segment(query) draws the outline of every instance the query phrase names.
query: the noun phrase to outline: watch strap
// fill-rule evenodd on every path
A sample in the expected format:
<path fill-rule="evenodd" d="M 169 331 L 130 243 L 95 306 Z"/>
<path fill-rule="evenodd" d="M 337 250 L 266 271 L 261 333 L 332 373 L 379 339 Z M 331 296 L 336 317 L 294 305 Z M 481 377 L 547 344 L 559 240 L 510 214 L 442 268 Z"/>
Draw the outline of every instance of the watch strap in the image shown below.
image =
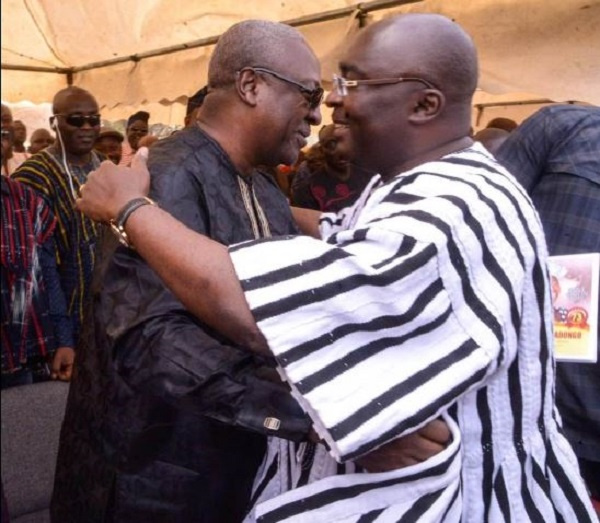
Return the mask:
<path fill-rule="evenodd" d="M 130 242 L 127 234 L 125 230 L 125 225 L 127 221 L 134 212 L 141 207 L 147 205 L 157 205 L 154 201 L 147 197 L 139 197 L 131 200 L 121 209 L 116 218 L 110 221 L 111 228 L 117 236 L 122 244 L 130 248 L 134 248 Z"/>

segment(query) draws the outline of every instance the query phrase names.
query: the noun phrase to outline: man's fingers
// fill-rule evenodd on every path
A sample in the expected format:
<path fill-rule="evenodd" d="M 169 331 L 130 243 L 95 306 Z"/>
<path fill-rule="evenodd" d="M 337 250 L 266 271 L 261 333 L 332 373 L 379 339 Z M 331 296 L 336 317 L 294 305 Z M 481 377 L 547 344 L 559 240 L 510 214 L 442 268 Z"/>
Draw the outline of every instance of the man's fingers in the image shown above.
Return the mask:
<path fill-rule="evenodd" d="M 137 170 L 142 169 L 147 170 L 148 149 L 145 147 L 139 150 L 137 154 L 135 154 L 132 160 L 131 164 L 131 168 Z"/>
<path fill-rule="evenodd" d="M 451 433 L 446 423 L 439 419 L 437 419 L 430 422 L 419 430 L 418 434 L 425 438 L 444 446 L 450 441 L 451 437 Z"/>

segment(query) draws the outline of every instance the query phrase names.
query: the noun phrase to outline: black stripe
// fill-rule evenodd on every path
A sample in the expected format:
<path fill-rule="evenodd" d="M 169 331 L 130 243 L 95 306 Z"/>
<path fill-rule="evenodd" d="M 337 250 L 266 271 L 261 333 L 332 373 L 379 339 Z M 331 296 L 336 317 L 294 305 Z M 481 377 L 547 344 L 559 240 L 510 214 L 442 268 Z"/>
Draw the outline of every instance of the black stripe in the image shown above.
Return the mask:
<path fill-rule="evenodd" d="M 487 369 L 481 369 L 466 380 L 458 384 L 441 396 L 434 402 L 427 405 L 410 417 L 406 418 L 379 437 L 366 443 L 355 450 L 341 457 L 345 460 L 350 460 L 368 452 L 377 447 L 391 440 L 408 429 L 421 424 L 423 420 L 431 419 L 449 404 L 455 402 L 457 398 L 465 393 L 468 389 L 477 384 L 485 377 Z"/>
<path fill-rule="evenodd" d="M 554 477 L 559 485 L 559 487 L 563 492 L 566 498 L 570 502 L 576 517 L 577 523 L 593 523 L 591 516 L 578 494 L 571 480 L 565 472 L 556 455 L 552 446 L 547 445 L 547 462 L 549 471 Z"/>
<path fill-rule="evenodd" d="M 354 229 L 352 232 L 352 236 L 345 241 L 339 240 L 338 233 L 335 234 L 335 242 L 332 243 L 339 248 L 344 248 L 355 243 L 359 243 L 365 241 L 367 237 L 369 229 L 368 227 L 366 228 Z"/>
<path fill-rule="evenodd" d="M 477 296 L 468 277 L 470 273 L 466 267 L 465 262 L 453 237 L 451 227 L 437 217 L 423 211 L 408 211 L 402 214 L 412 217 L 418 220 L 429 223 L 445 235 L 447 240 L 446 244 L 451 262 L 454 267 L 457 274 L 460 278 L 462 291 L 464 298 L 466 302 L 473 312 L 487 327 L 491 329 L 498 341 L 501 347 L 504 341 L 504 336 L 502 328 L 495 315 L 491 313 L 483 303 Z"/>
<path fill-rule="evenodd" d="M 436 176 L 454 182 L 461 183 L 468 186 L 476 192 L 478 196 L 492 211 L 499 227 L 509 243 L 515 251 L 520 261 L 522 267 L 524 267 L 524 258 L 522 254 L 518 243 L 504 217 L 502 213 L 498 208 L 493 199 L 486 196 L 478 186 L 467 179 L 438 172 L 422 171 L 402 179 L 404 183 L 398 184 L 394 190 L 399 187 L 404 188 L 410 183 L 414 182 L 420 175 Z M 485 177 L 486 183 L 506 196 L 512 203 L 520 218 L 521 224 L 525 227 L 527 223 L 521 211 L 518 203 L 514 197 L 508 189 L 495 181 Z M 448 163 L 459 165 L 467 165 L 473 167 L 480 167 L 487 171 L 506 178 L 501 172 L 491 168 L 488 164 L 479 163 L 467 160 L 463 161 L 456 158 L 449 158 Z M 481 173 L 472 172 L 472 175 L 482 177 Z M 519 187 L 522 196 L 524 194 L 523 189 Z"/>
<path fill-rule="evenodd" d="M 481 436 L 480 443 L 482 451 L 482 482 L 481 486 L 482 490 L 482 497 L 484 508 L 484 520 L 488 521 L 491 502 L 494 467 L 494 462 L 492 442 L 492 423 L 490 407 L 487 398 L 487 387 L 477 391 L 476 400 L 477 413 L 481 426 Z"/>
<path fill-rule="evenodd" d="M 303 260 L 298 263 L 290 265 L 264 273 L 249 280 L 242 280 L 241 283 L 245 293 L 249 292 L 262 288 L 267 287 L 282 281 L 290 280 L 300 275 L 304 276 L 312 272 L 321 270 L 333 264 L 337 261 L 350 257 L 352 255 L 341 249 L 329 249 L 314 259 L 307 260 Z M 262 240 L 266 242 L 272 240 Z"/>
<path fill-rule="evenodd" d="M 383 202 L 388 203 L 400 205 L 410 205 L 416 202 L 422 201 L 424 197 L 417 195 L 405 192 L 403 192 L 403 184 L 399 184 L 395 186 L 393 191 L 384 198 Z M 413 178 L 414 176 L 408 177 Z"/>
<path fill-rule="evenodd" d="M 371 523 L 377 519 L 384 511 L 386 509 L 377 509 L 365 514 L 361 515 L 359 519 L 355 521 L 357 522 L 355 523 Z"/>
<path fill-rule="evenodd" d="M 439 490 L 431 493 L 418 499 L 406 513 L 401 518 L 397 523 L 414 523 L 419 521 L 443 493 L 444 489 Z"/>
<path fill-rule="evenodd" d="M 374 482 L 355 484 L 328 489 L 289 503 L 282 505 L 263 515 L 258 521 L 262 523 L 275 523 L 298 514 L 307 513 L 331 504 L 354 498 L 363 494 L 380 489 L 397 486 L 425 479 L 438 477 L 446 473 L 459 451 L 458 448 L 447 460 L 429 469 L 411 475 Z M 369 478 L 368 474 L 365 479 Z"/>
<path fill-rule="evenodd" d="M 539 336 L 540 344 L 540 350 L 539 361 L 541 368 L 541 394 L 540 411 L 538 417 L 538 425 L 543 434 L 546 430 L 544 415 L 546 404 L 547 374 L 549 362 L 553 355 L 549 348 L 550 343 L 554 341 L 552 337 L 549 341 L 549 334 L 546 328 L 544 308 L 546 297 L 548 290 L 549 275 L 545 273 L 541 266 L 538 258 L 533 268 L 533 272 L 532 279 L 538 304 L 538 308 L 540 321 L 540 332 Z M 552 401 L 554 404 L 554 387 L 552 387 Z"/>
<path fill-rule="evenodd" d="M 415 247 L 417 242 L 413 237 L 407 236 L 403 236 L 402 241 L 399 248 L 394 254 L 378 263 L 374 264 L 373 267 L 374 269 L 378 270 L 400 258 L 408 255 L 412 252 Z"/>
<path fill-rule="evenodd" d="M 527 475 L 525 471 L 526 466 L 525 461 L 521 461 L 521 493 L 524 504 L 524 506 L 528 516 L 528 520 L 535 523 L 545 523 L 545 519 L 537 507 L 533 499 L 529 488 Z"/>
<path fill-rule="evenodd" d="M 505 522 L 510 522 L 511 520 L 510 504 L 507 491 L 505 480 L 502 469 L 501 468 L 494 481 L 494 490 L 499 507 L 503 515 Z M 486 508 L 484 518 L 485 522 L 489 520 L 489 509 Z M 484 478 L 486 473 L 484 472 Z"/>
<path fill-rule="evenodd" d="M 399 336 L 388 336 L 374 339 L 369 343 L 350 352 L 346 356 L 327 365 L 297 384 L 299 392 L 305 395 L 320 385 L 333 379 L 375 355 L 391 347 L 399 346 L 408 340 L 429 333 L 445 323 L 450 315 L 451 309 L 447 308 L 444 312 L 431 321 Z M 406 313 L 378 318 L 366 325 L 360 332 L 378 332 L 387 329 L 407 325 L 419 316 L 425 308 L 439 292 L 439 285 L 431 285 L 420 294 Z M 336 329 L 335 336 L 320 337 L 322 341 L 331 343 L 344 335 L 357 330 L 354 324 L 352 329 L 343 327 Z M 299 354 L 295 348 L 293 356 L 308 355 L 307 351 Z M 285 366 L 291 364 L 286 353 Z"/>
<path fill-rule="evenodd" d="M 459 494 L 460 495 L 462 490 L 461 486 L 461 482 L 456 488 L 449 503 L 445 511 L 440 520 L 440 522 L 444 522 L 453 508 L 455 504 L 459 498 Z"/>
<path fill-rule="evenodd" d="M 412 340 L 430 333 L 445 323 L 450 314 L 451 310 L 447 309 L 444 313 L 433 321 L 419 327 L 401 336 L 395 337 L 388 337 L 377 339 L 359 350 L 354 351 L 344 358 L 331 363 L 321 370 L 314 373 L 297 384 L 298 391 L 305 396 L 313 390 L 339 376 L 379 353 L 391 347 L 398 347 L 408 340 Z M 365 413 L 375 414 L 380 410 L 388 406 L 401 396 L 392 397 L 392 391 L 399 389 L 398 393 L 408 394 L 414 389 L 420 386 L 429 379 L 435 370 L 440 371 L 452 361 L 459 359 L 457 353 L 463 349 L 464 345 L 440 360 L 411 376 L 404 384 L 400 384 L 367 404 L 353 414 Z M 339 437 L 346 435 L 342 428 L 352 418 L 348 418 L 336 426 L 343 432 L 338 433 L 332 428 L 332 433 Z"/>
<path fill-rule="evenodd" d="M 540 488 L 544 493 L 550 504 L 554 505 L 552 498 L 550 482 L 535 459 L 533 455 L 530 456 L 532 467 L 532 474 L 534 479 Z M 563 518 L 557 513 L 555 507 L 555 514 L 559 521 Z"/>
<path fill-rule="evenodd" d="M 268 468 L 266 473 L 254 492 L 249 502 L 248 509 L 249 511 L 253 508 L 267 486 L 270 482 L 275 476 L 277 472 L 278 468 L 278 460 L 279 454 L 276 454 Z"/>
<path fill-rule="evenodd" d="M 540 361 L 542 381 L 541 386 L 541 406 L 538 418 L 538 424 L 541 431 L 545 431 L 544 413 L 546 402 L 547 376 L 546 371 L 548 367 L 549 360 L 552 356 L 549 346 L 550 342 L 543 319 L 545 317 L 544 308 L 547 276 L 540 264 L 540 247 L 537 243 L 529 223 L 524 217 L 521 206 L 514 194 L 492 178 L 487 180 L 490 185 L 504 194 L 511 202 L 519 217 L 520 222 L 531 246 L 538 255 L 532 270 L 532 279 L 537 299 L 541 322 L 540 329 Z M 522 254 L 516 243 L 513 234 L 506 231 L 504 218 L 496 217 L 497 221 L 503 224 L 502 229 L 511 244 L 519 256 L 522 265 L 524 266 Z M 463 159 L 453 158 L 448 160 L 453 164 L 473 166 L 482 165 L 487 171 L 495 173 L 499 172 L 484 164 L 479 164 L 473 161 Z M 503 176 L 503 179 L 508 180 L 519 195 L 530 202 L 525 189 L 511 179 Z"/>
<path fill-rule="evenodd" d="M 502 268 L 484 240 L 485 233 L 480 223 L 473 215 L 470 209 L 463 200 L 453 196 L 449 196 L 445 198 L 452 203 L 462 211 L 465 224 L 472 230 L 474 234 L 480 241 L 480 245 L 482 249 L 482 260 L 486 269 L 498 282 L 508 296 L 510 304 L 511 319 L 514 330 L 518 333 L 520 329 L 521 321 L 519 308 L 512 287 L 510 279 Z M 504 347 L 501 346 L 499 361 L 504 361 Z"/>
<path fill-rule="evenodd" d="M 520 362 L 517 357 L 508 370 L 508 378 L 509 392 L 514 421 L 513 437 L 514 443 L 521 469 L 521 495 L 526 512 L 530 521 L 535 522 L 544 523 L 544 519 L 534 503 L 528 486 L 527 476 L 525 472 L 527 457 L 523 441 L 523 395 L 522 384 L 520 378 Z"/>
<path fill-rule="evenodd" d="M 408 321 L 411 318 L 405 313 L 401 315 L 394 314 L 378 317 L 367 322 L 359 323 L 342 324 L 334 328 L 331 332 L 309 340 L 287 351 L 281 359 L 287 365 L 297 361 L 329 345 L 346 336 L 356 332 L 376 332 L 396 327 Z M 412 308 L 417 307 L 421 299 L 432 301 L 443 288 L 442 283 L 440 279 L 436 279 L 416 298 Z"/>
<path fill-rule="evenodd" d="M 508 179 L 502 171 L 502 170 L 495 168 L 494 165 L 489 163 L 489 161 L 479 161 L 472 159 L 468 159 L 463 156 L 461 157 L 453 156 L 455 157 L 450 156 L 443 159 L 444 163 L 471 167 L 477 169 L 481 169 L 486 171 L 496 176 L 501 176 L 506 179 Z M 488 160 L 486 157 L 482 159 Z"/>
<path fill-rule="evenodd" d="M 363 286 L 374 287 L 387 287 L 411 273 L 420 269 L 430 261 L 436 254 L 435 245 L 428 245 L 421 251 L 401 264 L 393 267 L 387 271 L 376 275 L 360 273 L 351 275 L 339 280 L 332 281 L 316 289 L 312 288 L 264 305 L 255 308 L 253 312 L 257 323 L 269 317 L 274 317 L 287 313 L 304 305 L 324 301 L 336 296 L 346 293 Z M 302 264 L 302 272 L 309 272 L 311 262 Z"/>
<path fill-rule="evenodd" d="M 267 242 L 278 242 L 287 241 L 291 239 L 298 237 L 294 235 L 284 235 L 282 236 L 275 236 L 267 238 L 261 238 L 249 240 L 227 246 L 229 252 L 235 252 L 239 250 L 243 250 L 244 248 L 258 244 L 264 244 Z"/>

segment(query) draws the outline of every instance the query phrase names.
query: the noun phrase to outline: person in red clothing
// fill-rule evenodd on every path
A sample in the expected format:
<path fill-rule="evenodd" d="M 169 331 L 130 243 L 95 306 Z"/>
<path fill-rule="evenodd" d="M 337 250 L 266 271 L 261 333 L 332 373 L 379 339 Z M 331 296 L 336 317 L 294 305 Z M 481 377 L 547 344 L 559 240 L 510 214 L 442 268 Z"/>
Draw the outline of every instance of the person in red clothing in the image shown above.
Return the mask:
<path fill-rule="evenodd" d="M 348 152 L 341 147 L 339 137 L 336 133 L 336 126 L 332 124 L 322 127 L 319 133 L 319 143 L 315 145 L 304 162 L 298 168 L 291 185 L 291 202 L 294 206 L 326 212 L 336 212 L 345 207 L 352 205 L 360 195 L 372 176 L 361 169 L 351 167 L 348 161 Z"/>
<path fill-rule="evenodd" d="M 1 326 L 0 330 L 1 350 L 1 388 L 53 379 L 70 380 L 74 358 L 71 321 L 66 312 L 66 301 L 60 286 L 54 255 L 54 233 L 56 221 L 49 208 L 33 190 L 15 181 L 3 176 L 1 180 L 2 213 L 1 242 Z"/>

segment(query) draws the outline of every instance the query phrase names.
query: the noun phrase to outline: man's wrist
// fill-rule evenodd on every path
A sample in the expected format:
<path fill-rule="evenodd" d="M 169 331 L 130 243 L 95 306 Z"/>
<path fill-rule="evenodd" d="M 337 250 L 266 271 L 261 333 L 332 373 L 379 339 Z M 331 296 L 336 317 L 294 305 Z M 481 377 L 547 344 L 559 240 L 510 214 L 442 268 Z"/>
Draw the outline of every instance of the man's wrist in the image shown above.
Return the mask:
<path fill-rule="evenodd" d="M 148 205 L 157 205 L 154 201 L 147 197 L 139 197 L 131 200 L 124 205 L 118 213 L 115 219 L 110 220 L 110 224 L 111 228 L 122 244 L 130 248 L 133 248 L 125 230 L 126 223 L 130 216 L 141 207 Z"/>

